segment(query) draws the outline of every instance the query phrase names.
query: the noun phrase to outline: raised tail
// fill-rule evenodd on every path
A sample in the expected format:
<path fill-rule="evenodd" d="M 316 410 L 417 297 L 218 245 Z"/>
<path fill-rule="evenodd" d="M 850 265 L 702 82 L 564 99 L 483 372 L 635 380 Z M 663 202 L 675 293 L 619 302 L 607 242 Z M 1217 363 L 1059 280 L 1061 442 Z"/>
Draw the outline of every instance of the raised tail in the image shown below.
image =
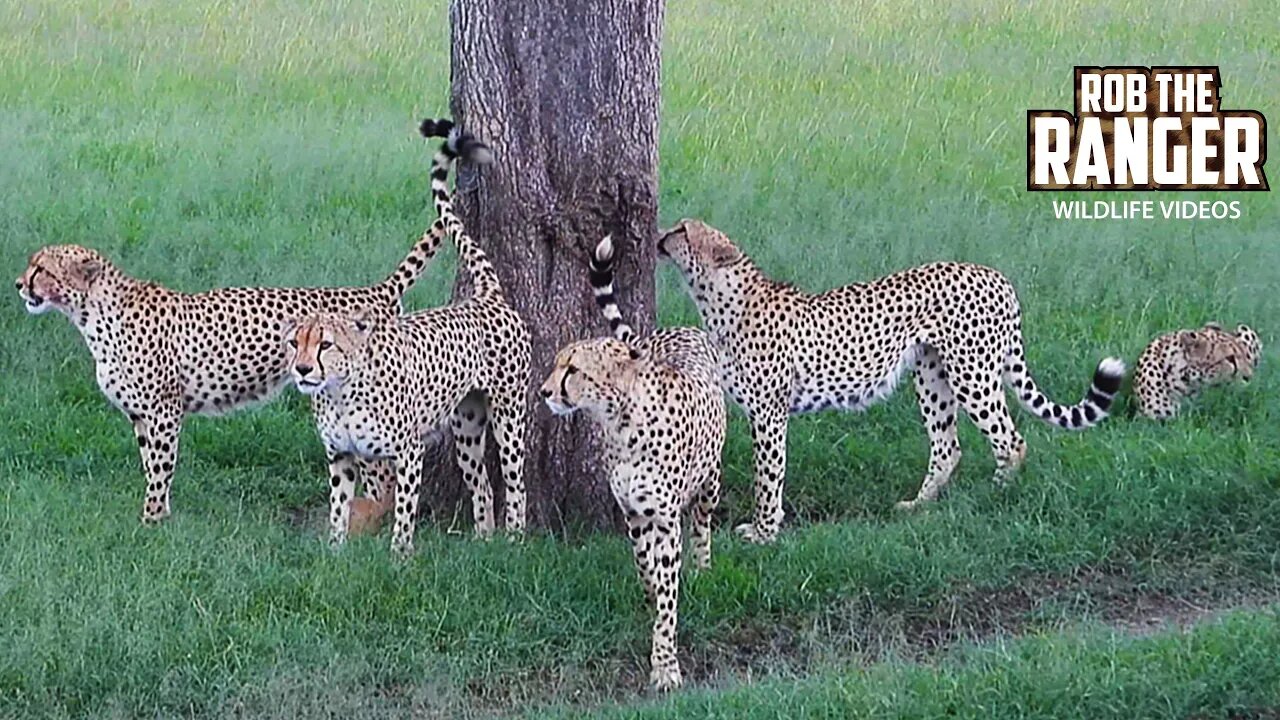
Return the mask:
<path fill-rule="evenodd" d="M 492 156 L 488 146 L 477 140 L 474 136 L 459 129 L 448 119 L 425 119 L 420 126 L 420 133 L 425 137 L 446 137 L 433 158 L 430 177 L 433 201 L 438 217 L 384 283 L 398 300 L 414 285 L 438 250 L 443 239 L 451 231 L 450 222 L 456 222 L 447 183 L 450 166 L 460 157 L 481 164 L 490 162 Z"/>
<path fill-rule="evenodd" d="M 605 318 L 609 321 L 611 329 L 616 339 L 626 342 L 632 340 L 633 330 L 623 319 L 617 305 L 613 287 L 614 273 L 613 265 L 614 253 L 611 236 L 607 235 L 595 246 L 589 262 L 590 278 L 596 302 Z"/>
<path fill-rule="evenodd" d="M 1003 374 L 1005 382 L 1012 387 L 1021 405 L 1027 410 L 1048 423 L 1070 430 L 1082 430 L 1095 426 L 1107 417 L 1126 370 L 1124 361 L 1110 356 L 1099 362 L 1094 373 L 1092 383 L 1084 398 L 1074 405 L 1061 405 L 1050 400 L 1037 386 L 1029 373 L 1019 334 L 1014 347 L 1005 360 Z"/>

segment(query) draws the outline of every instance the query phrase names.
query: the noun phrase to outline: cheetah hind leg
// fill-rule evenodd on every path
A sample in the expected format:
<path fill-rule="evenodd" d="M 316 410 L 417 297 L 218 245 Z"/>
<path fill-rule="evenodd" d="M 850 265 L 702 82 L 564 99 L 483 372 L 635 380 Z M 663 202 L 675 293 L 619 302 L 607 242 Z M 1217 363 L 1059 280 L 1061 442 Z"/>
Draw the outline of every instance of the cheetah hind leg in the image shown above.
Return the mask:
<path fill-rule="evenodd" d="M 484 396 L 474 392 L 466 396 L 449 419 L 454 439 L 456 460 L 464 481 L 470 491 L 473 513 L 474 533 L 481 538 L 488 538 L 493 534 L 495 525 L 493 492 L 485 464 L 486 431 L 489 417 Z"/>
<path fill-rule="evenodd" d="M 915 498 L 898 502 L 895 507 L 902 510 L 911 510 L 936 499 L 949 482 L 961 456 L 956 423 L 957 403 L 940 356 L 934 347 L 924 345 L 918 357 L 914 374 L 914 385 L 923 421 L 929 438 L 930 452 L 928 471 Z"/>
<path fill-rule="evenodd" d="M 957 394 L 966 413 L 987 439 L 996 461 L 997 467 L 992 480 L 1003 487 L 1013 478 L 1026 456 L 1026 444 L 1014 424 L 1008 408 L 1006 395 L 998 367 L 991 370 L 985 370 L 976 363 L 971 362 L 951 372 L 952 380 L 967 372 L 973 379 L 964 387 L 956 387 Z"/>

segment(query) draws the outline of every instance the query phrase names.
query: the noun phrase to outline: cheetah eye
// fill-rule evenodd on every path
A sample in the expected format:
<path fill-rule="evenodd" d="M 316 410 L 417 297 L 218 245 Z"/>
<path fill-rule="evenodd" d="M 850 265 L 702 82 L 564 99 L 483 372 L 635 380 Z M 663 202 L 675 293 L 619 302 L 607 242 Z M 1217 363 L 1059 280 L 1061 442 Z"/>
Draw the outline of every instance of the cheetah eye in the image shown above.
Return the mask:
<path fill-rule="evenodd" d="M 297 349 L 297 340 L 294 338 L 290 338 L 288 341 L 288 345 L 293 348 Z"/>
<path fill-rule="evenodd" d="M 322 351 L 329 349 L 334 345 L 331 341 L 326 340 L 319 343 L 319 349 Z"/>

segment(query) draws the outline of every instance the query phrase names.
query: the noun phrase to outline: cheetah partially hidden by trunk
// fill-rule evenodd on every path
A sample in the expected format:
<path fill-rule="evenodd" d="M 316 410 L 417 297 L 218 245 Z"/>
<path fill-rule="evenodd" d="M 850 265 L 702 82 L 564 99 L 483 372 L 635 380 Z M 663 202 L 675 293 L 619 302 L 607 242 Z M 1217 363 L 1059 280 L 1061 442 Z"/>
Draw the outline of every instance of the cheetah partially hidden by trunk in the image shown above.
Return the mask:
<path fill-rule="evenodd" d="M 400 317 L 356 311 L 310 313 L 288 330 L 289 362 L 297 389 L 311 397 L 313 413 L 330 465 L 330 540 L 337 546 L 349 535 L 357 465 L 362 460 L 392 461 L 395 468 L 393 550 L 403 555 L 411 553 L 426 440 L 444 420 L 450 420 L 459 468 L 471 492 L 475 531 L 485 537 L 495 529 L 492 491 L 484 465 L 487 430 L 492 426 L 504 478 L 506 530 L 519 533 L 525 529 L 526 496 L 523 478 L 524 440 L 531 352 L 529 332 L 518 314 L 508 305 L 492 265 L 454 215 L 445 184 L 445 170 L 438 165 L 433 172 L 432 190 L 441 219 L 458 246 L 460 262 L 470 272 L 475 286 L 471 297 L 453 304 Z"/>
<path fill-rule="evenodd" d="M 36 252 L 15 285 L 30 314 L 56 310 L 67 316 L 81 333 L 95 362 L 97 383 L 109 401 L 127 415 L 133 425 L 147 483 L 142 519 L 151 524 L 170 515 L 170 495 L 182 424 L 188 415 L 218 415 L 272 398 L 289 380 L 289 354 L 285 345 L 285 321 L 308 313 L 368 311 L 392 318 L 400 313 L 402 296 L 412 287 L 437 251 L 445 233 L 445 222 L 437 219 L 391 275 L 377 285 L 345 288 L 232 288 L 189 294 L 130 277 L 97 251 L 76 245 L 50 245 Z M 485 161 L 488 148 L 446 121 L 430 124 L 431 133 L 449 135 L 434 159 L 436 172 L 444 174 L 457 157 Z M 367 469 L 386 478 L 390 467 L 381 463 Z"/>

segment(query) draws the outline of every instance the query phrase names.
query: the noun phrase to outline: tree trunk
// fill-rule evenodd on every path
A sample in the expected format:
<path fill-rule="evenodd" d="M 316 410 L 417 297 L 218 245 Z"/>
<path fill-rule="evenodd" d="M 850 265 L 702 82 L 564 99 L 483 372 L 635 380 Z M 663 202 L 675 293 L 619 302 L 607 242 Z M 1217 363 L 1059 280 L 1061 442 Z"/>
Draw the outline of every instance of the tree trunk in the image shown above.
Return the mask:
<path fill-rule="evenodd" d="M 453 0 L 451 4 L 452 44 L 452 112 L 456 122 L 493 147 L 494 163 L 483 168 L 463 167 L 459 173 L 458 209 L 467 228 L 493 260 L 507 297 L 529 326 L 533 345 L 526 469 L 531 523 L 558 529 L 581 522 L 600 527 L 614 521 L 614 503 L 597 464 L 593 425 L 586 417 L 555 418 L 535 394 L 560 348 L 574 340 L 609 334 L 593 299 L 587 275 L 588 253 L 605 233 L 612 234 L 619 256 L 616 282 L 621 309 L 639 333 L 653 328 L 660 52 L 663 11 L 662 0 Z M 500 493 L 496 463 L 489 463 L 490 475 Z M 444 488 L 457 487 L 458 482 L 445 480 Z"/>

